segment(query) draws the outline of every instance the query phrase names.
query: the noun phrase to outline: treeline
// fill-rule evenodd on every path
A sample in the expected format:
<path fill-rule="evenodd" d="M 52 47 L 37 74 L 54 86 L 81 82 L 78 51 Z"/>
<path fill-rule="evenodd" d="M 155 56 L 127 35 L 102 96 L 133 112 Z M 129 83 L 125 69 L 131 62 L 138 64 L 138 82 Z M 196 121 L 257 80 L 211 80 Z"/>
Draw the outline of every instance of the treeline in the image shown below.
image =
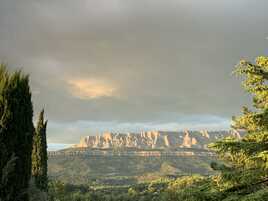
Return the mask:
<path fill-rule="evenodd" d="M 34 197 L 35 193 L 43 194 L 44 200 L 46 196 L 47 189 L 47 159 L 46 128 L 47 122 L 44 122 L 44 111 L 41 111 L 36 130 L 33 124 L 33 108 L 31 100 L 31 93 L 29 85 L 29 76 L 23 74 L 20 70 L 12 73 L 7 71 L 6 65 L 1 64 L 0 67 L 0 201 L 26 201 Z"/>

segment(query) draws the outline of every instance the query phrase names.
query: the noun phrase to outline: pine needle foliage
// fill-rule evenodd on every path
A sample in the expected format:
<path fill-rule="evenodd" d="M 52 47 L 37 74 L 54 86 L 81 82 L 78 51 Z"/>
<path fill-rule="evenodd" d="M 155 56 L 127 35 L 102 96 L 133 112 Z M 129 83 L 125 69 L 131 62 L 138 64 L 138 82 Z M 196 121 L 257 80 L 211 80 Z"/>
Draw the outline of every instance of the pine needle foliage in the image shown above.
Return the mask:
<path fill-rule="evenodd" d="M 218 153 L 222 159 L 226 160 L 227 167 L 215 180 L 220 190 L 227 192 L 238 192 L 246 194 L 251 193 L 266 187 L 268 183 L 268 105 L 268 57 L 257 57 L 255 64 L 244 60 L 240 61 L 234 72 L 235 74 L 244 78 L 243 83 L 243 88 L 253 96 L 253 103 L 251 108 L 245 107 L 242 108 L 242 115 L 238 117 L 233 117 L 232 127 L 235 129 L 245 130 L 246 134 L 242 139 L 231 138 L 227 138 L 211 145 Z M 268 191 L 260 191 L 264 193 Z"/>

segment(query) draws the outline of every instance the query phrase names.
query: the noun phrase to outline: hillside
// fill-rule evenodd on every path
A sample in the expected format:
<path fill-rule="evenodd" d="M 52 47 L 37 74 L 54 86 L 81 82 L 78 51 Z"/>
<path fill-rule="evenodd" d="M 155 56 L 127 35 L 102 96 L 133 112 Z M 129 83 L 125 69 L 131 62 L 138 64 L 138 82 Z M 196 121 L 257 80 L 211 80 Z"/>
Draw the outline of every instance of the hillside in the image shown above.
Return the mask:
<path fill-rule="evenodd" d="M 101 185 L 131 184 L 146 180 L 155 179 L 161 177 L 178 177 L 182 175 L 200 174 L 205 175 L 213 174 L 213 170 L 210 167 L 210 162 L 216 160 L 215 154 L 207 149 L 208 144 L 226 136 L 231 136 L 240 137 L 240 133 L 233 131 L 224 131 L 210 132 L 204 131 L 200 132 L 196 131 L 186 131 L 184 132 L 146 132 L 138 134 L 118 134 L 106 133 L 101 136 L 94 136 L 82 138 L 79 144 L 67 149 L 53 152 L 49 152 L 49 175 L 53 178 L 70 183 L 80 184 L 85 183 L 98 183 Z"/>
<path fill-rule="evenodd" d="M 66 182 L 71 183 L 79 184 L 95 182 L 102 184 L 116 185 L 117 184 L 131 184 L 143 180 L 149 180 L 161 177 L 176 177 L 180 175 L 187 175 L 197 173 L 205 175 L 212 174 L 213 172 L 209 164 L 214 158 L 207 156 L 146 156 L 148 157 L 140 156 L 89 156 L 85 155 L 69 156 L 58 155 L 60 156 L 49 157 L 48 164 L 49 164 L 48 169 L 50 177 Z"/>

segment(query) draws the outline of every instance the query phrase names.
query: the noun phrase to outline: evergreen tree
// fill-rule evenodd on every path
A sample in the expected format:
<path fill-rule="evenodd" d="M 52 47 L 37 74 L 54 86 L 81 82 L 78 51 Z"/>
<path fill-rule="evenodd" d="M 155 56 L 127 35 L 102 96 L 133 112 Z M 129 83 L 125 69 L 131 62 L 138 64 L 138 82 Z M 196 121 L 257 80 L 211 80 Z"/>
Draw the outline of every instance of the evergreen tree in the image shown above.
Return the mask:
<path fill-rule="evenodd" d="M 44 110 L 42 110 L 39 116 L 39 118 L 36 129 L 35 130 L 33 140 L 32 163 L 32 175 L 34 179 L 36 185 L 39 189 L 45 191 L 46 193 L 48 189 L 47 166 L 47 148 L 46 133 L 47 121 L 44 120 Z"/>
<path fill-rule="evenodd" d="M 242 60 L 238 65 L 235 71 L 236 74 L 244 77 L 243 85 L 246 91 L 252 94 L 253 98 L 253 105 L 252 109 L 243 106 L 243 115 L 239 117 L 233 117 L 232 128 L 239 129 L 246 131 L 246 135 L 241 139 L 227 138 L 212 145 L 213 148 L 219 153 L 222 158 L 226 160 L 226 165 L 216 166 L 219 168 L 214 168 L 222 171 L 220 175 L 214 178 L 220 190 L 227 192 L 238 192 L 251 193 L 263 188 L 268 184 L 268 107 L 268 57 L 258 57 L 255 64 Z"/>
<path fill-rule="evenodd" d="M 19 71 L 10 74 L 6 69 L 6 66 L 2 64 L 0 67 L 0 147 L 1 156 L 0 165 L 0 178 L 5 178 L 5 182 L 0 185 L 0 201 L 16 201 L 14 200 L 23 201 L 28 200 L 27 191 L 29 181 L 31 174 L 31 155 L 32 149 L 33 127 L 32 119 L 33 115 L 33 108 L 32 106 L 28 75 L 24 75 Z"/>

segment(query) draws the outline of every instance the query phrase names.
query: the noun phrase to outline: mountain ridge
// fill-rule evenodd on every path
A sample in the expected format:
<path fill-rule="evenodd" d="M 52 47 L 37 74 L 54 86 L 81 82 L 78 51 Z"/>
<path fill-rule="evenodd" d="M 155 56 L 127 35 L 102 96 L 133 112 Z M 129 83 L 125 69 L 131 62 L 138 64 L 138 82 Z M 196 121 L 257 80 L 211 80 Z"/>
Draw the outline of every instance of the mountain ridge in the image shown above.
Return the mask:
<path fill-rule="evenodd" d="M 148 131 L 137 133 L 118 133 L 106 132 L 101 135 L 88 136 L 81 138 L 79 143 L 71 147 L 74 148 L 97 148 L 101 149 L 118 148 L 126 148 L 149 149 L 154 149 L 177 148 L 193 148 L 206 149 L 208 144 L 217 141 L 217 140 L 228 136 L 232 136 L 237 138 L 241 138 L 241 133 L 236 130 L 210 131 L 205 130 L 197 131 L 192 131 L 186 130 L 182 132 L 168 131 Z"/>

